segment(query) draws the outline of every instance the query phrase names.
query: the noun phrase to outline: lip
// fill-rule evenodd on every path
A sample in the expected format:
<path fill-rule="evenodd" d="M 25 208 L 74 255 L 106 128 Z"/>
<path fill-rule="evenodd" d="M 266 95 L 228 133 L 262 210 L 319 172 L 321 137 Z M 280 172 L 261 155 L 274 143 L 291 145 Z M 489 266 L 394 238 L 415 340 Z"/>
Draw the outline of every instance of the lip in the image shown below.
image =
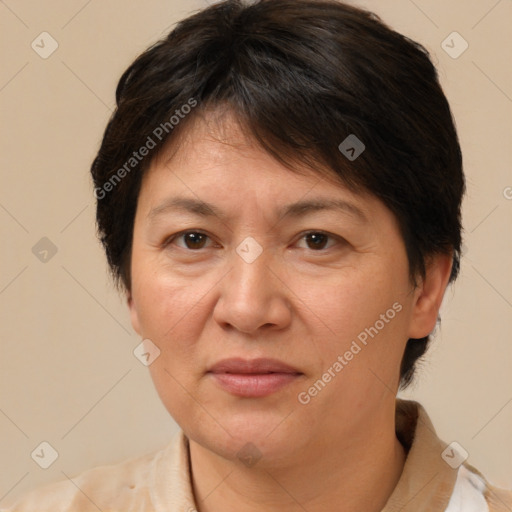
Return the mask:
<path fill-rule="evenodd" d="M 219 386 L 224 390 L 236 396 L 251 398 L 264 397 L 276 392 L 294 381 L 303 374 L 295 368 L 281 361 L 274 359 L 263 358 L 248 360 L 240 358 L 223 359 L 212 366 L 207 373 L 211 375 Z"/>

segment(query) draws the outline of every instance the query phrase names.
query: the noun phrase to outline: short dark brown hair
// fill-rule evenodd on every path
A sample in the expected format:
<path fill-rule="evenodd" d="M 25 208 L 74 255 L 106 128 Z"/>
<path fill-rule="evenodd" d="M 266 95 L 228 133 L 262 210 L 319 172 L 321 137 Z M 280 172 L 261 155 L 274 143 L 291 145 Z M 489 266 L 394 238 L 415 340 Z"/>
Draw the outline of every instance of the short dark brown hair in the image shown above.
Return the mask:
<path fill-rule="evenodd" d="M 293 171 L 298 162 L 325 176 L 335 174 L 341 182 L 355 191 L 367 191 L 379 198 L 396 216 L 404 239 L 412 282 L 424 275 L 429 256 L 440 253 L 453 254 L 452 281 L 458 273 L 461 242 L 461 202 L 465 187 L 460 147 L 451 112 L 426 48 L 389 28 L 375 14 L 332 0 L 263 0 L 247 3 L 240 0 L 226 0 L 204 9 L 178 23 L 167 37 L 150 47 L 132 63 L 119 80 L 116 92 L 117 107 L 107 126 L 101 146 L 91 168 L 97 200 L 98 231 L 115 281 L 130 290 L 130 257 L 135 213 L 142 177 L 161 147 L 186 127 L 189 122 L 206 109 L 229 108 L 248 132 L 263 148 Z M 400 370 L 401 388 L 410 384 L 416 362 L 427 349 L 429 337 L 408 340 Z M 364 143 L 364 151 L 353 160 L 338 147 L 349 135 Z"/>

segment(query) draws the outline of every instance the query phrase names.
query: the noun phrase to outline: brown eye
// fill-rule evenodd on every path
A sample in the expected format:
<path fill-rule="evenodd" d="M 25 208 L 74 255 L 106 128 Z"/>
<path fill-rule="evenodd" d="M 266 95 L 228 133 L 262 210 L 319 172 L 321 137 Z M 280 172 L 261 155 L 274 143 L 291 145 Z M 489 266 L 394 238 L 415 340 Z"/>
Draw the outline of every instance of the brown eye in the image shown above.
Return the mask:
<path fill-rule="evenodd" d="M 188 231 L 175 235 L 167 244 L 171 244 L 181 240 L 183 241 L 180 243 L 175 243 L 180 247 L 186 249 L 194 250 L 198 250 L 204 248 L 206 243 L 209 238 L 206 234 L 200 232 L 194 231 Z"/>
<path fill-rule="evenodd" d="M 320 251 L 329 248 L 336 243 L 336 238 L 332 235 L 323 232 L 319 232 L 311 231 L 311 232 L 304 234 L 300 240 L 305 242 L 306 247 L 302 247 L 314 251 Z M 328 246 L 329 242 L 331 244 Z"/>
<path fill-rule="evenodd" d="M 203 247 L 206 240 L 207 236 L 201 233 L 190 232 L 192 233 L 187 233 L 183 235 L 184 240 L 187 248 L 194 249 L 199 249 Z"/>
<path fill-rule="evenodd" d="M 309 248 L 316 250 L 324 249 L 326 245 L 329 238 L 328 235 L 321 233 L 310 233 L 305 237 Z"/>

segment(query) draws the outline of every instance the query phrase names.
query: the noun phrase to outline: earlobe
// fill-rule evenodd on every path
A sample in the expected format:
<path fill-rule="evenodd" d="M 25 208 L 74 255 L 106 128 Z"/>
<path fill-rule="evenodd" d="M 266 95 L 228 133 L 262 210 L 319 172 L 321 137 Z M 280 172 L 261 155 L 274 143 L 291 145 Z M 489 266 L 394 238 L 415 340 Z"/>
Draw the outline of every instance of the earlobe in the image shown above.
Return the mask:
<path fill-rule="evenodd" d="M 409 338 L 420 339 L 432 333 L 438 320 L 439 311 L 448 284 L 452 266 L 452 254 L 438 254 L 432 256 L 427 266 L 425 279 L 422 280 L 415 291 L 415 300 L 414 300 L 409 334 Z"/>
<path fill-rule="evenodd" d="M 127 304 L 129 309 L 132 327 L 139 336 L 141 336 L 140 324 L 138 314 L 137 308 L 132 295 L 129 290 L 127 293 Z"/>

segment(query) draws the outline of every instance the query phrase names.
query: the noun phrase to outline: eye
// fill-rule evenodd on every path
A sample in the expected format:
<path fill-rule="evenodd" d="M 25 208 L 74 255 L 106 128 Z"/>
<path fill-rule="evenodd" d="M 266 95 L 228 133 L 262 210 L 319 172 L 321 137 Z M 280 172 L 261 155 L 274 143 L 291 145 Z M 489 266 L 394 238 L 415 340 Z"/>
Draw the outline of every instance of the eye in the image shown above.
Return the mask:
<path fill-rule="evenodd" d="M 301 240 L 305 240 L 308 249 L 315 251 L 320 251 L 326 249 L 329 239 L 334 240 L 335 243 L 330 245 L 335 245 L 336 240 L 340 240 L 339 238 L 324 232 L 318 231 L 310 231 L 302 236 Z"/>
<path fill-rule="evenodd" d="M 200 231 L 194 231 L 190 230 L 175 234 L 164 242 L 165 247 L 166 246 L 173 244 L 184 249 L 195 251 L 208 247 L 207 242 L 212 240 L 208 235 Z M 321 231 L 311 231 L 304 234 L 300 239 L 300 241 L 305 241 L 306 245 L 304 248 L 316 251 L 320 251 L 328 249 L 337 243 L 344 242 L 340 238 Z M 329 246 L 329 239 L 333 242 Z M 181 241 L 181 243 L 176 243 L 177 241 Z"/>
<path fill-rule="evenodd" d="M 175 244 L 179 247 L 186 249 L 192 250 L 196 250 L 203 249 L 206 243 L 209 238 L 207 234 L 197 231 L 185 231 L 174 235 L 163 244 L 166 246 L 170 245 L 177 240 L 183 241 L 183 244 Z"/>

